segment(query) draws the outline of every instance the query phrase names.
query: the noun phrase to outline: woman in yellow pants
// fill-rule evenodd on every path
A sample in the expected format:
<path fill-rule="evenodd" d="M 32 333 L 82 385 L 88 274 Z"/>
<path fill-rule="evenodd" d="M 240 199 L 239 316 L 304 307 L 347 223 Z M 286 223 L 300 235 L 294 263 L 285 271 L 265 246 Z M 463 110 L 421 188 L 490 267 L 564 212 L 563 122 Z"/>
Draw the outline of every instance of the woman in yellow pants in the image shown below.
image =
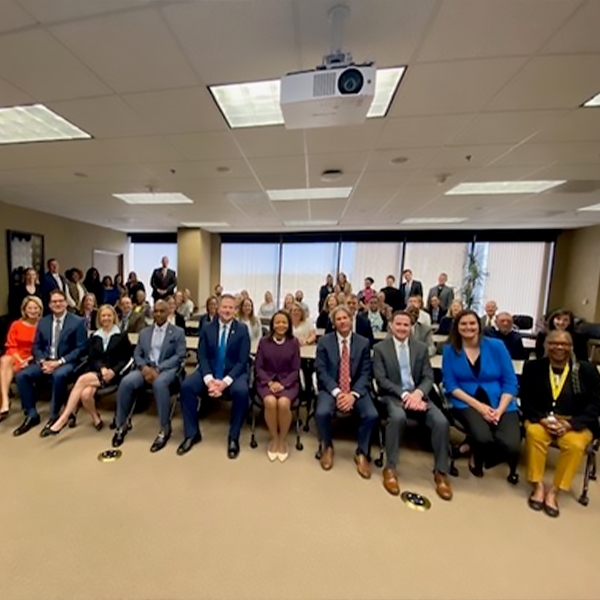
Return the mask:
<path fill-rule="evenodd" d="M 528 500 L 531 509 L 541 511 L 552 517 L 559 517 L 558 491 L 569 491 L 572 480 L 578 469 L 587 446 L 598 433 L 600 409 L 600 375 L 595 367 L 587 362 L 579 362 L 573 355 L 573 340 L 567 331 L 554 330 L 549 333 L 545 343 L 546 357 L 525 364 L 521 380 L 520 393 L 522 413 L 525 419 L 528 480 L 533 484 L 533 490 Z M 559 456 L 552 486 L 546 487 L 543 481 L 548 449 L 553 442 L 559 447 Z"/>

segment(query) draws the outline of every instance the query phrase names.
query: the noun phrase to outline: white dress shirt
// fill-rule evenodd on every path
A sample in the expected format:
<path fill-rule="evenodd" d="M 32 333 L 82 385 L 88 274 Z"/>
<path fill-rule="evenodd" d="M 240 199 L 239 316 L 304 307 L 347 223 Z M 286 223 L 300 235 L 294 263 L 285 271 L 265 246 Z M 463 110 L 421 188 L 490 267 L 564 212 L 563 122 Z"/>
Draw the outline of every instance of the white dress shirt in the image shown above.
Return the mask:
<path fill-rule="evenodd" d="M 425 311 L 421 309 L 419 312 L 418 322 L 429 327 L 431 327 L 431 318 L 429 314 Z"/>
<path fill-rule="evenodd" d="M 227 344 L 229 343 L 229 339 L 231 335 L 231 328 L 233 323 L 233 319 L 225 324 L 222 320 L 219 320 L 219 328 L 217 342 L 217 353 L 218 351 L 218 345 L 220 342 L 224 327 L 226 330 L 225 339 L 227 340 Z M 207 385 L 214 380 L 214 376 L 212 374 L 208 374 L 203 377 L 204 384 Z M 228 387 L 233 383 L 233 379 L 229 376 L 225 376 L 222 381 L 226 384 L 226 387 Z"/>
<path fill-rule="evenodd" d="M 161 351 L 164 341 L 169 322 L 165 322 L 162 326 L 158 326 L 156 323 L 154 324 L 151 339 L 151 346 L 149 356 L 150 361 L 155 365 L 158 365 Z"/>

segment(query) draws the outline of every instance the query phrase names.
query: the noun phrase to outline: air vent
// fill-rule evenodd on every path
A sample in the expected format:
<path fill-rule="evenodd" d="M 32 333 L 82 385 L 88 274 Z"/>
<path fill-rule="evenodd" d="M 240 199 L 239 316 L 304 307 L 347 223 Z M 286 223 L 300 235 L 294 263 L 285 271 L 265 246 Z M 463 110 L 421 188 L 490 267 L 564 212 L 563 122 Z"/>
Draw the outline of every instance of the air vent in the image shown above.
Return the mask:
<path fill-rule="evenodd" d="M 313 78 L 313 97 L 317 97 L 330 96 L 335 94 L 336 76 L 336 72 L 325 72 L 323 73 L 316 73 Z"/>

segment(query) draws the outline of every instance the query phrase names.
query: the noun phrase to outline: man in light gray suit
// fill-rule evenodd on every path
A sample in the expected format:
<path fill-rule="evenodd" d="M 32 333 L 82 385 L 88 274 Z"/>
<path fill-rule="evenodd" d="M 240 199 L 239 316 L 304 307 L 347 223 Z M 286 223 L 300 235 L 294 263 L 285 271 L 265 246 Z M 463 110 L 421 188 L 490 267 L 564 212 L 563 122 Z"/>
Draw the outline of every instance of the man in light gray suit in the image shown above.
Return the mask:
<path fill-rule="evenodd" d="M 415 419 L 425 424 L 431 430 L 431 440 L 435 458 L 434 477 L 437 493 L 443 500 L 452 500 L 452 490 L 448 477 L 450 465 L 449 454 L 449 424 L 442 411 L 428 398 L 434 382 L 432 369 L 426 345 L 411 338 L 411 316 L 404 311 L 397 311 L 393 316 L 389 329 L 393 335 L 378 343 L 374 348 L 373 359 L 373 369 L 381 400 L 386 405 L 388 412 L 388 423 L 386 427 L 386 463 L 383 473 L 383 486 L 390 494 L 398 495 L 400 491 L 396 470 L 402 434 L 408 418 Z"/>
<path fill-rule="evenodd" d="M 150 449 L 152 453 L 163 449 L 171 435 L 170 412 L 170 389 L 184 363 L 186 355 L 186 346 L 185 335 L 182 329 L 167 322 L 168 305 L 164 300 L 158 300 L 154 307 L 154 325 L 147 327 L 141 331 L 134 353 L 134 358 L 136 369 L 123 378 L 117 392 L 116 430 L 112 440 L 113 447 L 121 446 L 127 433 L 127 420 L 132 408 L 134 393 L 147 385 L 152 385 L 160 422 L 160 431 Z"/>
<path fill-rule="evenodd" d="M 447 280 L 448 278 L 446 273 L 441 273 L 438 277 L 438 284 L 429 290 L 427 301 L 427 309 L 431 310 L 431 299 L 434 295 L 439 299 L 440 309 L 443 315 L 446 314 L 454 298 L 454 292 L 452 288 L 446 285 Z"/>

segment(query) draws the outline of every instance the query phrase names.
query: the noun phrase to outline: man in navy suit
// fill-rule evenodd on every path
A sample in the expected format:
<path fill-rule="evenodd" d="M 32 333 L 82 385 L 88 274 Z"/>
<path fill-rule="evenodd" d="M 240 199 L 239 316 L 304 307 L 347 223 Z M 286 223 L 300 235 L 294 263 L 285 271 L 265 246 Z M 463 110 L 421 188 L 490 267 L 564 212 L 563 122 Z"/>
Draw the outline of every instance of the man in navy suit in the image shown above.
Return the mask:
<path fill-rule="evenodd" d="M 60 266 L 57 260 L 52 258 L 47 261 L 48 270 L 43 276 L 41 284 L 41 289 L 42 299 L 44 306 L 44 314 L 50 314 L 51 311 L 49 305 L 50 293 L 55 290 L 59 290 L 66 294 L 67 294 L 67 284 L 65 278 L 60 273 Z"/>
<path fill-rule="evenodd" d="M 318 341 L 315 365 L 319 389 L 315 414 L 315 418 L 322 446 L 320 462 L 323 470 L 330 470 L 333 465 L 333 450 L 331 420 L 336 410 L 346 413 L 355 412 L 360 420 L 357 449 L 355 459 L 359 475 L 364 478 L 369 478 L 371 474 L 369 459 L 370 440 L 373 429 L 377 425 L 378 415 L 369 392 L 371 368 L 370 346 L 367 339 L 352 332 L 352 315 L 349 309 L 342 305 L 333 310 L 332 317 L 336 331 L 325 335 Z"/>
<path fill-rule="evenodd" d="M 206 390 L 211 398 L 219 398 L 225 395 L 232 400 L 228 446 L 228 458 L 233 459 L 239 455 L 239 437 L 245 416 L 249 406 L 249 384 L 248 380 L 250 345 L 250 337 L 246 325 L 235 320 L 235 297 L 229 294 L 222 294 L 218 311 L 219 318 L 203 326 L 200 337 L 198 351 L 199 365 L 197 370 L 183 382 L 180 397 L 184 423 L 184 438 L 176 453 L 182 455 L 186 453 L 197 443 L 202 440 L 198 424 L 198 397 Z"/>
<path fill-rule="evenodd" d="M 167 298 L 175 293 L 175 289 L 177 285 L 177 279 L 175 271 L 168 268 L 169 260 L 167 256 L 163 256 L 161 260 L 161 266 L 153 271 L 150 282 L 152 290 L 152 297 L 155 302 L 159 300 L 166 300 Z"/>
<path fill-rule="evenodd" d="M 408 306 L 408 299 L 412 296 L 423 296 L 423 288 L 421 282 L 413 279 L 413 274 L 411 269 L 405 269 L 402 274 L 404 281 L 400 286 L 399 291 L 399 308 L 403 310 Z"/>
<path fill-rule="evenodd" d="M 359 305 L 358 295 L 352 294 L 346 299 L 346 304 L 351 316 L 351 331 L 364 337 L 369 341 L 370 346 L 373 346 L 374 342 L 374 337 L 371 325 L 367 316 L 363 313 L 358 311 Z M 330 320 L 329 318 L 326 329 L 326 333 L 331 333 L 334 329 L 334 325 L 331 318 Z"/>
<path fill-rule="evenodd" d="M 12 433 L 16 436 L 22 435 L 41 422 L 36 409 L 35 388 L 37 382 L 43 379 L 51 379 L 52 393 L 50 408 L 50 417 L 44 428 L 49 428 L 55 422 L 66 399 L 68 380 L 86 347 L 87 337 L 84 320 L 67 312 L 67 301 L 64 292 L 54 289 L 49 296 L 49 306 L 52 314 L 42 318 L 38 325 L 32 351 L 33 363 L 18 373 L 16 377 L 16 382 L 25 418 L 24 422 Z"/>
<path fill-rule="evenodd" d="M 131 410 L 135 393 L 146 385 L 151 385 L 157 405 L 157 409 L 160 421 L 160 430 L 151 447 L 151 453 L 163 449 L 171 435 L 170 410 L 170 386 L 175 380 L 184 364 L 186 355 L 186 344 L 184 330 L 167 322 L 168 307 L 166 302 L 160 300 L 155 303 L 153 315 L 155 325 L 142 329 L 134 353 L 136 369 L 124 377 L 119 386 L 117 392 L 116 430 L 112 440 L 113 447 L 121 446 L 128 431 L 127 420 Z"/>

